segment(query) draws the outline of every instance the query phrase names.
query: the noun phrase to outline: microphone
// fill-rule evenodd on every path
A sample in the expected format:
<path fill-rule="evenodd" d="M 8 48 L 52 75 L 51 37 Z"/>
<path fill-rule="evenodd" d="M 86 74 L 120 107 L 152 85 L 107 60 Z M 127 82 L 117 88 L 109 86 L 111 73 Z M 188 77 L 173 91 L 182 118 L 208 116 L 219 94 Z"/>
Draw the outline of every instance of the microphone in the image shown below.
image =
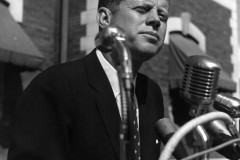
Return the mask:
<path fill-rule="evenodd" d="M 185 67 L 182 85 L 180 92 L 181 97 L 187 102 L 193 104 L 193 105 L 190 111 L 190 115 L 194 117 L 198 116 L 204 113 L 207 108 L 206 105 L 210 105 L 215 97 L 217 90 L 217 85 L 219 77 L 220 67 L 219 63 L 214 60 L 214 59 L 207 56 L 199 55 L 189 56 L 188 58 L 185 62 Z"/>
<path fill-rule="evenodd" d="M 104 28 L 96 35 L 95 40 L 95 44 L 98 49 L 98 47 L 109 50 L 113 48 L 112 47 L 115 41 L 115 39 L 118 39 L 124 41 L 126 40 L 125 34 L 123 30 L 118 27 L 106 27 Z"/>
<path fill-rule="evenodd" d="M 198 116 L 203 114 L 208 107 L 210 105 L 219 98 L 215 99 L 217 90 L 217 84 L 219 76 L 220 68 L 220 64 L 213 59 L 209 57 L 196 55 L 197 56 L 192 56 L 187 59 L 185 63 L 185 68 L 183 81 L 181 91 L 181 95 L 183 99 L 189 103 L 193 104 L 190 113 L 193 116 Z M 213 141 L 212 145 L 215 146 L 234 138 L 231 137 L 238 137 L 237 131 L 233 125 L 228 125 L 228 128 L 219 120 L 214 120 L 207 124 L 207 130 L 213 137 Z M 226 157 L 231 157 L 232 160 L 231 154 L 230 156 L 229 153 L 238 157 L 239 147 L 239 143 L 234 143 L 236 144 L 230 145 L 225 151 L 225 148 L 221 150 L 217 151 L 217 152 Z"/>
<path fill-rule="evenodd" d="M 166 118 L 162 118 L 156 122 L 155 127 L 158 137 L 159 141 L 160 139 L 164 145 L 165 145 L 172 136 L 177 130 L 176 126 L 174 124 L 170 119 Z M 189 154 L 184 145 L 182 141 L 180 141 L 176 147 L 173 153 L 173 156 L 177 159 L 181 159 L 187 157 Z"/>
<path fill-rule="evenodd" d="M 196 55 L 188 57 L 185 63 L 185 67 L 182 85 L 180 92 L 181 97 L 187 102 L 191 104 L 191 108 L 189 112 L 190 116 L 197 117 L 205 113 L 213 102 L 217 92 L 217 86 L 219 77 L 220 69 L 220 65 L 217 61 L 210 57 L 201 55 Z M 194 130 L 194 133 L 197 138 L 195 143 L 195 147 L 201 146 L 201 149 L 208 149 L 208 144 L 209 138 L 206 132 L 201 132 L 197 130 Z M 216 122 L 219 122 L 215 120 L 208 125 L 212 127 L 211 130 L 214 132 L 224 131 L 227 132 L 229 131 L 223 127 L 219 128 L 219 125 L 216 126 Z M 201 158 L 207 158 L 209 155 L 205 155 Z"/>
<path fill-rule="evenodd" d="M 210 122 L 207 127 L 207 131 L 213 136 L 212 146 L 214 147 L 222 144 L 229 141 L 234 139 L 231 135 L 229 131 L 227 130 L 225 125 L 222 121 L 218 120 L 214 120 Z M 235 160 L 240 159 L 240 148 L 239 143 L 234 143 L 216 151 L 217 152 L 223 156 L 229 159 Z"/>
<path fill-rule="evenodd" d="M 226 127 L 226 125 L 220 120 L 214 120 L 212 121 L 205 126 L 207 131 L 214 137 L 219 136 L 221 134 L 223 134 L 227 136 L 231 137 L 231 134 Z"/>
<path fill-rule="evenodd" d="M 226 142 L 227 142 L 233 139 L 230 133 L 226 128 L 226 125 L 220 120 L 212 120 L 207 126 L 207 130 L 213 137 L 212 146 L 214 147 Z M 240 159 L 240 148 L 238 144 L 236 143 L 234 143 L 216 151 L 217 152 L 223 156 L 229 159 L 235 160 Z"/>
<path fill-rule="evenodd" d="M 217 95 L 213 104 L 213 106 L 216 110 L 224 112 L 228 114 L 233 118 L 240 118 L 240 110 L 239 112 L 240 106 L 240 100 L 236 98 L 226 94 L 220 93 L 218 94 Z"/>
<path fill-rule="evenodd" d="M 240 159 L 240 147 L 235 143 L 230 145 L 229 145 L 221 149 L 217 150 L 217 152 L 227 158 L 232 160 L 236 160 Z M 222 133 L 221 133 L 216 137 L 214 137 L 212 144 L 213 147 L 217 146 L 221 144 L 229 141 L 233 139 L 231 136 L 226 135 Z"/>

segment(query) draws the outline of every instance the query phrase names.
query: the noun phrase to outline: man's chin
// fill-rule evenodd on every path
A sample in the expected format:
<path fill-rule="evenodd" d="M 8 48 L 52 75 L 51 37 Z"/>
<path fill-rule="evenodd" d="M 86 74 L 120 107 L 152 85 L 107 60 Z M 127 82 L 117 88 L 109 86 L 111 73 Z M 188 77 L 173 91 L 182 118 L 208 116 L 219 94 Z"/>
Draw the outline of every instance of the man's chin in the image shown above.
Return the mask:
<path fill-rule="evenodd" d="M 161 48 L 161 46 L 155 44 L 147 43 L 141 43 L 141 45 L 136 45 L 138 46 L 131 49 L 130 48 L 130 52 L 135 56 L 137 56 L 136 59 L 138 56 L 138 59 L 143 59 L 147 60 L 153 57 L 157 54 L 158 54 Z"/>
<path fill-rule="evenodd" d="M 139 51 L 133 55 L 137 57 L 135 58 L 138 59 L 142 61 L 146 61 L 150 59 L 156 55 L 157 55 L 158 51 L 156 50 L 141 50 Z"/>
<path fill-rule="evenodd" d="M 147 53 L 151 54 L 155 54 L 159 52 L 161 48 L 162 45 L 161 45 L 154 43 L 144 43 L 140 46 L 141 50 L 142 50 Z"/>
<path fill-rule="evenodd" d="M 160 50 L 160 48 L 152 47 L 147 47 L 145 48 L 140 51 L 143 56 L 145 55 L 147 57 L 152 57 L 156 55 L 156 53 L 157 55 Z"/>

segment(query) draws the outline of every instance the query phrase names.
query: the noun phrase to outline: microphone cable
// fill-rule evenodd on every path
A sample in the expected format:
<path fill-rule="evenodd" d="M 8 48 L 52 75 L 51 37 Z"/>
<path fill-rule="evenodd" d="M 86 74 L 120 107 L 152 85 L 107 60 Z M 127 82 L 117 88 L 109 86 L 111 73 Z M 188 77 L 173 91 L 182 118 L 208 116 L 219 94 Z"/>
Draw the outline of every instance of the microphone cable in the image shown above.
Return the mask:
<path fill-rule="evenodd" d="M 227 114 L 223 112 L 211 112 L 206 114 L 205 114 L 195 118 L 191 120 L 185 124 L 180 128 L 175 133 L 170 139 L 163 150 L 161 155 L 160 156 L 159 160 L 168 160 L 179 142 L 182 138 L 183 137 L 193 129 L 197 126 L 199 125 L 215 119 L 220 119 L 224 121 L 227 125 L 232 125 L 233 123 L 233 122 L 230 116 Z"/>
<path fill-rule="evenodd" d="M 235 138 L 237 139 L 234 139 L 219 145 L 209 149 L 199 152 L 185 158 L 181 159 L 182 160 L 188 160 L 193 159 L 206 154 L 210 153 L 225 147 L 234 143 L 239 142 L 240 142 L 240 138 Z"/>

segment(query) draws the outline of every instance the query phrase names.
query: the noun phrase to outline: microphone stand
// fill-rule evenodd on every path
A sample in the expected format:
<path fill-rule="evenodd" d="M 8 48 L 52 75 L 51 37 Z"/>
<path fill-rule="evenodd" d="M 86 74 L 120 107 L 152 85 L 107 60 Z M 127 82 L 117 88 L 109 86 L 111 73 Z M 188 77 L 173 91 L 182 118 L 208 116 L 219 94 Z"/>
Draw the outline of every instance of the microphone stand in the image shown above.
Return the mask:
<path fill-rule="evenodd" d="M 129 125 L 130 115 L 131 99 L 131 83 L 133 78 L 132 71 L 132 65 L 131 56 L 129 51 L 124 43 L 125 39 L 120 38 L 116 37 L 115 41 L 115 45 L 120 60 L 120 64 L 118 67 L 118 73 L 121 97 L 122 120 L 122 122 L 120 126 L 120 160 L 129 160 L 130 154 L 129 156 L 127 150 L 129 150 L 130 136 L 130 130 Z"/>
<path fill-rule="evenodd" d="M 193 131 L 195 143 L 194 142 L 195 147 L 195 151 L 193 152 L 197 152 L 208 149 L 209 145 L 209 137 L 206 131 L 203 127 L 202 125 L 198 125 Z M 208 160 L 209 156 L 209 154 L 205 154 L 204 156 L 200 157 L 200 160 Z"/>
<path fill-rule="evenodd" d="M 130 112 L 131 102 L 131 83 L 133 78 L 132 71 L 132 62 L 131 55 L 128 49 L 126 44 L 127 40 L 124 33 L 120 28 L 112 27 L 106 27 L 97 35 L 95 39 L 95 43 L 97 47 L 102 47 L 103 49 L 110 50 L 117 56 L 116 68 L 118 72 L 119 87 L 120 87 L 121 108 L 122 122 L 120 126 L 120 131 L 119 135 L 120 143 L 120 160 L 129 160 L 130 156 L 128 151 L 130 146 L 129 147 L 130 139 L 130 122 L 129 122 L 131 114 L 128 112 Z"/>
<path fill-rule="evenodd" d="M 208 149 L 209 145 L 210 138 L 209 138 L 208 134 L 202 125 L 198 125 L 193 131 L 194 141 L 195 141 L 194 146 L 194 152 L 197 152 Z M 198 105 L 196 109 L 194 105 L 190 111 L 190 115 L 196 118 L 197 117 L 205 113 L 206 112 L 206 108 L 209 108 L 203 104 L 199 105 Z M 201 160 L 208 160 L 209 158 L 209 154 L 206 154 L 197 159 Z"/>

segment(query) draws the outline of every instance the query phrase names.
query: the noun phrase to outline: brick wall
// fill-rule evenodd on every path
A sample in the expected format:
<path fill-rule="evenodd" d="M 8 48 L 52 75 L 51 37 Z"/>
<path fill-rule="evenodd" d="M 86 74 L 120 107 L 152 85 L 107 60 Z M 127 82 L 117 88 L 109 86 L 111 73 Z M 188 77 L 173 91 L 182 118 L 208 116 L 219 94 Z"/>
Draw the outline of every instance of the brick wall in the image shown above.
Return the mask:
<path fill-rule="evenodd" d="M 207 53 L 208 54 L 214 57 L 221 62 L 222 67 L 230 74 L 233 70 L 233 65 L 232 67 L 230 56 L 231 58 L 232 49 L 230 39 L 232 32 L 231 33 L 230 23 L 231 11 L 228 9 L 212 1 L 206 0 L 183 0 L 179 1 L 175 0 L 172 0 L 171 11 L 171 15 L 179 17 L 181 13 L 185 11 L 189 12 L 192 16 L 192 22 L 204 33 L 206 37 L 206 41 Z"/>
<path fill-rule="evenodd" d="M 80 38 L 85 36 L 86 34 L 86 26 L 81 24 L 81 12 L 86 10 L 86 0 L 80 0 L 82 1 L 76 0 L 70 0 L 69 3 L 69 26 L 68 33 L 69 31 L 68 42 L 68 60 L 71 60 L 83 57 L 86 53 L 84 50 L 81 50 L 80 42 Z"/>
<path fill-rule="evenodd" d="M 46 0 L 36 1 L 28 0 L 24 0 L 24 13 L 22 26 L 25 31 L 30 37 L 34 43 L 43 55 L 45 56 L 46 60 L 44 64 L 44 68 L 46 68 L 58 62 L 59 50 L 59 15 L 60 1 L 58 0 Z"/>
<path fill-rule="evenodd" d="M 97 10 L 98 0 L 93 0 L 89 1 L 90 0 L 86 1 L 86 10 L 81 12 L 81 22 L 80 20 L 81 25 L 84 25 L 86 29 L 85 35 L 80 39 L 80 46 L 82 51 L 86 51 L 86 53 L 88 53 L 95 47 L 94 40 L 95 37 L 98 32 L 98 25 L 96 21 L 96 16 Z"/>

